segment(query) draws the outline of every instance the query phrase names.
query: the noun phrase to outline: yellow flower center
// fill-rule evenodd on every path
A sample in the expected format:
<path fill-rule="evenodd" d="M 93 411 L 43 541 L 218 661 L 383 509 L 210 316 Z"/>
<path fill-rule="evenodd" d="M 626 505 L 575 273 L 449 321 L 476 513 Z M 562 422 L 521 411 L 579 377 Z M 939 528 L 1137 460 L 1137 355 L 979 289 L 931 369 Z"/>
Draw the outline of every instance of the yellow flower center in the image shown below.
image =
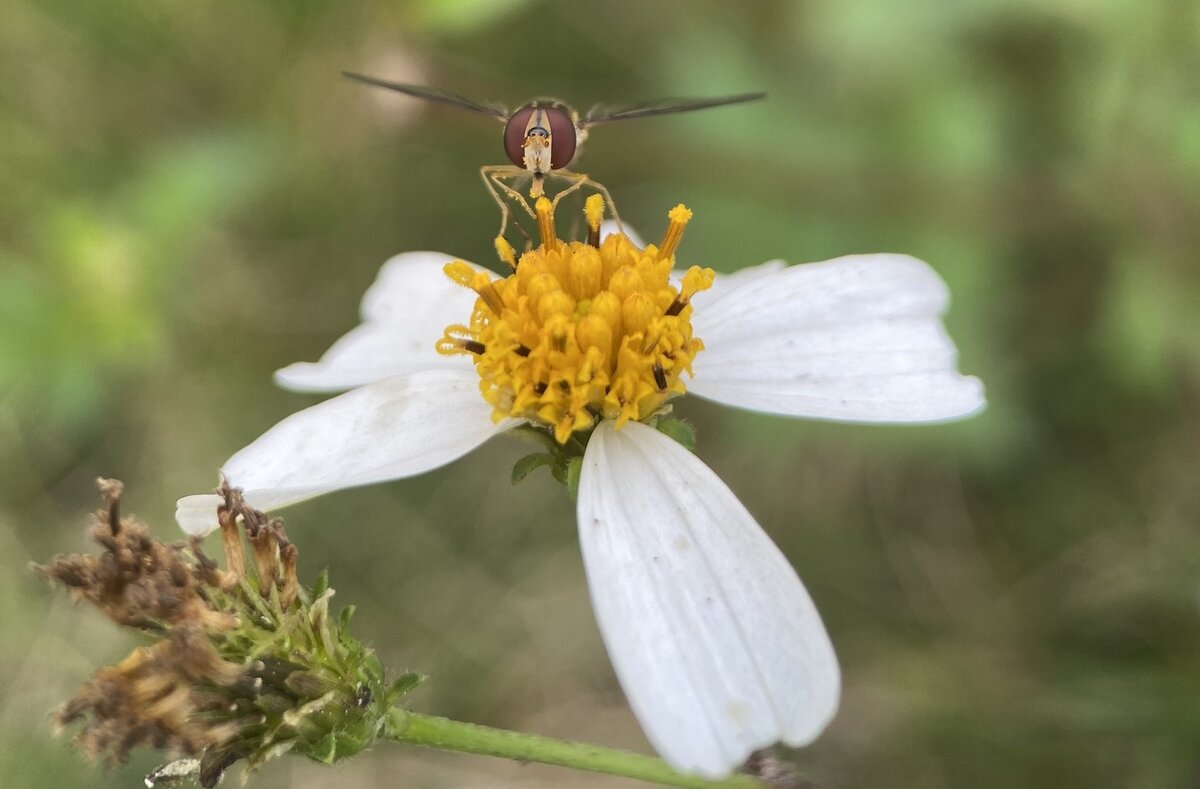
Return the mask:
<path fill-rule="evenodd" d="M 647 420 L 670 398 L 687 391 L 679 375 L 691 372 L 691 361 L 704 344 L 692 334 L 690 298 L 712 285 L 713 269 L 692 266 L 684 275 L 678 288 L 670 282 L 675 250 L 692 213 L 680 204 L 669 213 L 669 225 L 661 246 L 636 247 L 625 235 L 613 234 L 600 243 L 599 230 L 605 204 L 598 194 L 586 201 L 587 242 L 560 240 L 555 234 L 552 204 L 542 197 L 535 207 L 542 244 L 517 258 L 504 238 L 496 239 L 497 252 L 515 271 L 506 278 L 494 278 L 458 260 L 445 266 L 447 276 L 479 294 L 468 325 L 450 325 L 436 347 L 441 354 L 472 354 L 484 397 L 493 407 L 495 421 L 516 416 L 549 427 L 559 443 L 566 444 L 573 432 L 588 429 L 600 418 L 616 419 L 619 427 L 629 420 Z"/>

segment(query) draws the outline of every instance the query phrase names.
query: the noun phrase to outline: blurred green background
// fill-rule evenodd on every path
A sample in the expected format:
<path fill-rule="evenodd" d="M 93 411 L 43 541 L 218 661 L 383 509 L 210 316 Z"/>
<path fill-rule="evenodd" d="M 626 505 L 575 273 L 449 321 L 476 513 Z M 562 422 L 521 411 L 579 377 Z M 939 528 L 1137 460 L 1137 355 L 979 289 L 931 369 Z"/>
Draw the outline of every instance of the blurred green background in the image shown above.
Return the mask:
<path fill-rule="evenodd" d="M 353 85 L 338 76 L 344 68 L 514 104 L 535 95 L 557 95 L 578 105 L 766 89 L 766 103 L 597 129 L 577 166 L 610 186 L 628 223 L 653 239 L 678 200 L 696 210 L 680 259 L 730 270 L 780 256 L 795 263 L 862 251 L 906 251 L 932 262 L 955 294 L 948 320 L 965 371 L 985 379 L 991 407 L 968 423 L 930 427 L 862 427 L 756 417 L 688 400 L 677 408 L 700 428 L 700 455 L 725 479 L 795 563 L 821 610 L 842 659 L 846 686 L 841 714 L 817 745 L 789 755 L 823 787 L 1197 787 L 1200 776 L 1200 7 L 1191 0 L 835 2 L 444 2 L 0 0 L 0 576 L 0 775 L 8 787 L 134 787 L 157 760 L 148 754 L 110 772 L 88 764 L 50 730 L 48 713 L 99 665 L 120 658 L 135 642 L 32 578 L 26 563 L 83 547 L 97 474 L 126 480 L 126 506 L 172 540 L 174 499 L 212 486 L 219 463 L 286 414 L 317 400 L 273 388 L 271 370 L 318 354 L 356 322 L 357 302 L 383 260 L 400 250 L 438 249 L 489 264 L 497 214 L 475 171 L 503 159 L 498 127 L 485 119 Z M 486 723 L 637 748 L 646 747 L 614 681 L 590 613 L 568 496 L 542 472 L 511 489 L 508 470 L 527 446 L 505 438 L 429 476 L 328 496 L 285 513 L 307 578 L 329 566 L 341 602 L 359 604 L 358 632 L 373 639 L 387 664 L 432 675 L 412 701 L 417 708 Z M 331 772 L 294 759 L 269 766 L 253 786 L 620 786 L 622 781 L 386 745 Z"/>

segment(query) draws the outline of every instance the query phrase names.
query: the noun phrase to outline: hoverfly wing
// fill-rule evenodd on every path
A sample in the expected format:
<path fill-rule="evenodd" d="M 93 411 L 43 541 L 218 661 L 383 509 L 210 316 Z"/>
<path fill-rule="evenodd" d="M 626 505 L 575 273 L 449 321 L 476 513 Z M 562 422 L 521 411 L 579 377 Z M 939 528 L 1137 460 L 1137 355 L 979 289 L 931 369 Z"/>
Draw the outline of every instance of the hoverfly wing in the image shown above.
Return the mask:
<path fill-rule="evenodd" d="M 342 72 L 344 77 L 361 83 L 394 91 L 431 102 L 443 104 L 491 116 L 502 121 L 508 121 L 509 113 L 506 108 L 495 104 L 478 102 L 458 95 L 423 86 L 392 82 L 352 72 Z"/>
<path fill-rule="evenodd" d="M 686 98 L 668 98 L 631 105 L 619 106 L 596 105 L 580 120 L 580 128 L 614 121 L 686 112 L 752 101 L 764 98 L 766 94 L 762 92 L 757 92 L 704 99 Z"/>

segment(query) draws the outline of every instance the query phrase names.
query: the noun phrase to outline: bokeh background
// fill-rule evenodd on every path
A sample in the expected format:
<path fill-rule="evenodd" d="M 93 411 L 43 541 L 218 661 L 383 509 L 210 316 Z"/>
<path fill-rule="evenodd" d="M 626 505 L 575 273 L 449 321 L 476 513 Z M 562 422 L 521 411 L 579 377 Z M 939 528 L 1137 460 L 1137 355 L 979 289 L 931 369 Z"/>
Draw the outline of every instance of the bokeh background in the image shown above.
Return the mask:
<path fill-rule="evenodd" d="M 770 99 L 757 105 L 597 128 L 578 166 L 609 184 L 628 223 L 654 238 L 675 201 L 696 210 L 680 257 L 728 271 L 780 256 L 796 263 L 854 252 L 905 251 L 929 260 L 953 288 L 949 325 L 966 371 L 985 379 L 991 406 L 970 422 L 932 427 L 866 427 L 764 418 L 686 400 L 677 409 L 699 427 L 701 456 L 727 481 L 797 566 L 822 611 L 842 660 L 847 688 L 840 716 L 817 745 L 788 754 L 821 787 L 1198 787 L 1200 778 L 1200 7 L 1190 0 L 1006 1 L 617 2 L 282 0 L 272 2 L 0 0 L 0 598 L 0 775 L 8 787 L 132 787 L 157 760 L 149 753 L 109 772 L 87 763 L 50 730 L 48 712 L 103 662 L 118 660 L 135 642 L 32 578 L 25 564 L 85 546 L 97 474 L 127 481 L 126 506 L 171 539 L 176 496 L 211 487 L 220 462 L 283 416 L 317 400 L 273 388 L 271 370 L 318 354 L 356 322 L 357 303 L 382 261 L 397 251 L 432 248 L 491 264 L 496 212 L 475 169 L 503 160 L 498 127 L 486 119 L 353 85 L 338 76 L 346 68 L 513 104 L 546 93 L 580 104 L 765 89 Z M 357 624 L 391 666 L 431 675 L 411 700 L 415 708 L 485 723 L 644 749 L 612 674 L 590 614 L 568 496 L 541 471 L 513 489 L 508 471 L 527 446 L 503 437 L 448 468 L 420 478 L 327 496 L 285 513 L 307 577 L 328 566 L 342 602 L 359 604 Z M 620 786 L 621 780 L 386 745 L 331 772 L 298 760 L 275 763 L 252 779 L 257 787 Z"/>

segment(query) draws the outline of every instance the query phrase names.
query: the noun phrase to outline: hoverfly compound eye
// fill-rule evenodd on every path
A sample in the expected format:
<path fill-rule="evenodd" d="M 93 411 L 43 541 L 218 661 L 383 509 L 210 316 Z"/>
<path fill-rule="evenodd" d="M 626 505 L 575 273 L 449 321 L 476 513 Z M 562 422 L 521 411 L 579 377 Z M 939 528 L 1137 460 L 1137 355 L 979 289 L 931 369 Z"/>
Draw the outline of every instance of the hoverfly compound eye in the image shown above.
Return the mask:
<path fill-rule="evenodd" d="M 575 125 L 569 112 L 559 106 L 551 106 L 544 109 L 550 127 L 551 137 L 551 160 L 553 169 L 559 169 L 567 167 L 571 162 L 576 152 L 577 142 Z"/>
<path fill-rule="evenodd" d="M 528 123 L 534 111 L 534 106 L 526 106 L 516 111 L 507 121 L 504 132 L 504 143 L 506 154 L 511 162 L 518 167 L 524 167 L 524 145 Z"/>

